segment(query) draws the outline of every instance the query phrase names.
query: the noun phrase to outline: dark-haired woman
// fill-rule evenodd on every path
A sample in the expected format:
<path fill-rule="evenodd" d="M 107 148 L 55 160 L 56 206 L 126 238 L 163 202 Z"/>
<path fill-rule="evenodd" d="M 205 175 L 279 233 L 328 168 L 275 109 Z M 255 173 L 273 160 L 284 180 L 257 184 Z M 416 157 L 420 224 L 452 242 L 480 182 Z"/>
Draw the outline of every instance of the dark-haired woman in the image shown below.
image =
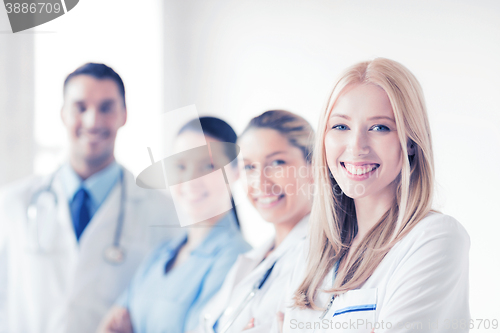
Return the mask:
<path fill-rule="evenodd" d="M 240 253 L 247 252 L 250 248 L 240 233 L 236 211 L 231 208 L 231 201 L 221 170 L 213 170 L 215 164 L 212 154 L 194 153 L 180 154 L 167 175 L 174 175 L 178 184 L 170 187 L 183 225 L 204 221 L 190 228 L 181 236 L 160 246 L 141 266 L 129 287 L 102 321 L 99 332 L 157 332 L 180 333 L 194 329 L 198 323 L 200 312 L 206 303 L 219 289 L 227 273 Z M 186 124 L 179 132 L 174 143 L 174 152 L 184 152 L 201 145 L 222 142 L 235 143 L 237 138 L 233 129 L 226 123 L 218 118 L 202 117 Z M 236 178 L 238 173 L 232 162 L 234 155 L 226 151 L 225 161 L 218 161 L 223 165 L 230 165 L 225 168 L 227 178 Z M 220 200 L 226 196 L 228 200 Z"/>

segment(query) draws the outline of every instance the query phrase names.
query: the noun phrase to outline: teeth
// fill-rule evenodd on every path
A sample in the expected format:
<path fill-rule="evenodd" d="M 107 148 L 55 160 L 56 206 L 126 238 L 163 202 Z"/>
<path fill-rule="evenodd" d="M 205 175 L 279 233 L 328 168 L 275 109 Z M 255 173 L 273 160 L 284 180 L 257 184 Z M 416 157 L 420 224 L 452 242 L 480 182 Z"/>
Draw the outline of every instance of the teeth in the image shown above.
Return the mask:
<path fill-rule="evenodd" d="M 350 164 L 344 163 L 345 168 L 349 171 L 348 172 L 354 175 L 362 175 L 370 172 L 377 168 L 377 166 L 376 164 L 372 164 L 358 167 Z"/>
<path fill-rule="evenodd" d="M 264 197 L 258 198 L 258 201 L 261 203 L 265 204 L 269 204 L 274 202 L 278 200 L 278 197 L 276 196 L 272 196 L 274 197 Z"/>

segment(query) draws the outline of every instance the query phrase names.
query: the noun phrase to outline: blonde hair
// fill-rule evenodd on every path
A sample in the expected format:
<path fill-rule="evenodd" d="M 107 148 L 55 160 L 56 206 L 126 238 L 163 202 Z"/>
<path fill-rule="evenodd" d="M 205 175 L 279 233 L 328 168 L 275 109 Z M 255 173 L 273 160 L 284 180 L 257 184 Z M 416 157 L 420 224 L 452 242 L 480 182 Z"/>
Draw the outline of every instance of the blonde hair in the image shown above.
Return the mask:
<path fill-rule="evenodd" d="M 339 294 L 358 288 L 370 277 L 390 249 L 412 229 L 431 209 L 434 178 L 433 158 L 430 129 L 422 89 L 416 78 L 406 67 L 390 59 L 378 58 L 371 61 L 359 63 L 347 69 L 337 81 L 328 99 L 327 105 L 320 118 L 313 159 L 314 178 L 317 189 L 311 215 L 310 250 L 308 257 L 306 275 L 294 296 L 296 307 L 305 308 L 320 309 L 314 302 L 315 295 L 326 275 L 348 251 L 357 232 L 357 225 L 354 201 L 343 193 L 339 194 L 334 192 L 334 188 L 338 186 L 327 166 L 324 142 L 327 123 L 331 111 L 339 97 L 347 86 L 361 84 L 373 84 L 383 89 L 389 98 L 394 114 L 398 136 L 404 158 L 401 172 L 397 179 L 397 191 L 393 206 L 389 209 L 356 248 L 343 270 L 338 272 L 333 288 L 324 292 Z M 414 145 L 415 154 L 408 157 L 407 144 Z"/>
<path fill-rule="evenodd" d="M 248 130 L 255 128 L 266 128 L 275 130 L 288 139 L 290 144 L 302 150 L 305 159 L 307 163 L 311 163 L 312 155 L 312 151 L 314 144 L 314 131 L 311 125 L 302 117 L 288 111 L 280 110 L 271 110 L 265 112 L 251 120 L 243 132 L 240 136 L 241 138 Z"/>

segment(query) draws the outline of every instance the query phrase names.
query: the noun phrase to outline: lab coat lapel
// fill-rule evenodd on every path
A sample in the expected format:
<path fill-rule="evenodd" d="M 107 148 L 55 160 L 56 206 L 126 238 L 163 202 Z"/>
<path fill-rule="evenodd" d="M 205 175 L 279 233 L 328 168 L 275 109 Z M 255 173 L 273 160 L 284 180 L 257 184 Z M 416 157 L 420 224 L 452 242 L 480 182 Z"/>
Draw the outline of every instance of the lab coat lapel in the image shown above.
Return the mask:
<path fill-rule="evenodd" d="M 255 281 L 256 276 L 262 274 L 266 271 L 289 250 L 298 244 L 301 240 L 305 238 L 307 233 L 309 215 L 301 220 L 292 230 L 278 247 L 266 259 L 262 267 L 255 269 L 262 261 L 264 257 L 271 248 L 274 242 L 274 238 L 269 241 L 267 245 L 243 255 L 251 262 L 246 269 L 242 269 L 242 273 L 237 275 L 241 277 L 241 283 L 246 283 L 247 280 Z"/>
<path fill-rule="evenodd" d="M 299 244 L 301 240 L 305 239 L 307 234 L 309 215 L 307 215 L 293 228 L 283 241 L 278 247 L 270 256 L 270 257 L 277 259 L 284 255 L 288 250 Z"/>
<path fill-rule="evenodd" d="M 113 244 L 115 230 L 117 225 L 120 208 L 121 194 L 121 189 L 122 183 L 119 181 L 113 188 L 103 203 L 95 214 L 82 234 L 79 244 L 79 259 L 76 265 L 75 274 L 73 278 L 74 284 L 72 290 L 72 297 L 79 297 L 83 288 L 95 279 L 94 274 L 100 271 L 95 266 L 107 265 L 103 258 L 104 249 Z M 124 205 L 124 226 L 122 230 L 122 236 L 126 233 L 129 226 L 137 217 L 133 215 L 138 212 L 135 207 L 138 196 L 137 193 L 130 184 L 135 185 L 133 175 L 124 169 L 124 184 L 126 191 Z M 121 245 L 123 246 L 125 237 L 121 237 Z"/>
<path fill-rule="evenodd" d="M 78 255 L 78 245 L 75 234 L 68 203 L 61 181 L 60 177 L 55 177 L 52 187 L 58 199 L 57 208 L 57 222 L 61 231 L 63 235 L 58 242 L 64 242 L 64 246 L 62 246 L 66 251 L 70 251 L 75 260 Z"/>
<path fill-rule="evenodd" d="M 254 275 L 259 273 L 261 271 L 255 269 L 262 261 L 264 257 L 271 248 L 274 242 L 274 237 L 265 243 L 265 245 L 258 248 L 250 251 L 239 256 L 237 263 L 236 273 L 231 287 L 231 291 L 236 285 L 240 284 L 245 283 L 245 281 L 254 279 Z"/>
<path fill-rule="evenodd" d="M 52 187 L 57 197 L 56 225 L 54 231 L 48 233 L 57 238 L 52 245 L 55 251 L 60 254 L 56 255 L 57 260 L 50 260 L 50 267 L 46 265 L 47 282 L 58 286 L 57 292 L 51 289 L 51 295 L 36 306 L 45 307 L 53 311 L 46 324 L 49 327 L 56 327 L 61 322 L 65 322 L 71 292 L 75 286 L 75 274 L 79 259 L 79 252 L 78 245 L 74 231 L 66 195 L 62 186 L 60 178 L 56 175 Z M 57 282 L 54 283 L 54 276 Z"/>
<path fill-rule="evenodd" d="M 139 191 L 135 183 L 134 176 L 127 170 L 123 168 L 124 176 L 123 184 L 119 180 L 91 220 L 89 224 L 85 229 L 80 239 L 80 250 L 82 251 L 88 246 L 96 243 L 103 248 L 112 244 L 117 224 L 120 211 L 121 199 L 121 186 L 125 186 L 125 201 L 123 202 L 124 208 L 124 231 L 129 222 L 136 220 L 137 216 L 132 216 L 138 209 L 134 209 L 138 202 L 144 197 L 144 193 Z M 102 239 L 104 243 L 97 242 L 98 239 Z M 107 237 L 103 240 L 103 236 Z"/>
<path fill-rule="evenodd" d="M 97 244 L 102 247 L 105 244 L 101 244 L 98 240 L 103 239 L 103 233 L 110 234 L 110 229 L 114 229 L 118 218 L 120 202 L 120 198 L 121 184 L 119 183 L 115 185 L 110 193 L 103 203 L 96 212 L 83 232 L 80 238 L 80 242 L 79 243 L 81 252 L 86 251 L 87 247 Z M 112 244 L 112 238 L 109 238 L 108 243 Z"/>

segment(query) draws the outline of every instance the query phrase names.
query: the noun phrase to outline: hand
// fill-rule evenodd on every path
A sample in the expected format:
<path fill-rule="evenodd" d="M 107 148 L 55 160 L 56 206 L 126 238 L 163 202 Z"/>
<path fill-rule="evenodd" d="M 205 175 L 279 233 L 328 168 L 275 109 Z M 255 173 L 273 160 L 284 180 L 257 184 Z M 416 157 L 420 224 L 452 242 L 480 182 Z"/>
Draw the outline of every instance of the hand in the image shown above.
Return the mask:
<path fill-rule="evenodd" d="M 103 319 L 96 333 L 133 333 L 132 325 L 129 313 L 127 309 L 122 307 L 113 307 Z"/>
<path fill-rule="evenodd" d="M 283 312 L 279 312 L 275 315 L 277 316 L 278 328 L 279 333 L 282 333 L 283 331 L 284 315 L 284 313 Z"/>
<path fill-rule="evenodd" d="M 245 327 L 243 330 L 247 330 L 252 328 L 256 325 L 254 324 L 255 320 L 254 318 L 251 318 L 249 322 Z"/>

